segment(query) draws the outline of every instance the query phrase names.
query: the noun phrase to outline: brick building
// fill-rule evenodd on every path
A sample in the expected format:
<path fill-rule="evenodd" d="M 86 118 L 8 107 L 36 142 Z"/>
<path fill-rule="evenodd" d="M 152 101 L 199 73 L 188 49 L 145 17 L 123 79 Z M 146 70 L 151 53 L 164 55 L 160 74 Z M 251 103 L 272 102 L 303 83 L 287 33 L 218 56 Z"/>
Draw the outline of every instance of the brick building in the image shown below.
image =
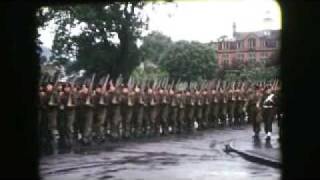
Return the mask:
<path fill-rule="evenodd" d="M 264 61 L 268 61 L 273 54 L 279 50 L 280 46 L 280 30 L 267 30 L 269 29 L 259 31 L 251 32 L 236 32 L 236 23 L 233 23 L 233 36 L 231 39 L 227 39 L 227 37 L 221 37 L 218 41 L 214 43 L 216 51 L 216 55 L 217 61 L 220 66 L 226 65 L 226 64 L 230 65 L 236 62 L 241 63 L 248 63 L 256 61 L 258 62 Z"/>

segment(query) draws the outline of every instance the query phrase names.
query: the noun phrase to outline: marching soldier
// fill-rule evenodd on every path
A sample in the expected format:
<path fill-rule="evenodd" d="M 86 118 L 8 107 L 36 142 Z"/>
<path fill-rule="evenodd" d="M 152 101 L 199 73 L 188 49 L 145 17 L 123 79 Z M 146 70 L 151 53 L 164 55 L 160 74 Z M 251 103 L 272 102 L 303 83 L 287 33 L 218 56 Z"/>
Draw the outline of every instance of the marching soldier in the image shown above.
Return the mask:
<path fill-rule="evenodd" d="M 135 92 L 130 89 L 129 89 L 126 87 L 124 87 L 122 93 L 123 91 L 123 105 L 121 109 L 123 112 L 122 111 L 123 123 L 123 137 L 125 138 L 129 138 L 130 136 L 132 120 L 134 107 L 135 101 L 134 103 L 134 98 Z"/>
<path fill-rule="evenodd" d="M 272 127 L 272 123 L 274 112 L 274 110 L 273 112 L 275 104 L 274 99 L 274 95 L 272 92 L 271 88 L 268 85 L 265 89 L 265 93 L 266 93 L 263 99 L 263 112 L 264 128 L 266 135 L 266 139 L 267 141 L 271 139 Z"/>
<path fill-rule="evenodd" d="M 196 121 L 198 125 L 198 129 L 201 130 L 203 129 L 203 122 L 202 124 L 203 118 L 203 108 L 202 110 L 203 104 L 203 99 L 201 91 L 197 89 L 195 93 L 196 97 Z"/>
<path fill-rule="evenodd" d="M 135 92 L 135 102 L 136 102 L 134 107 L 133 118 L 133 124 L 132 122 L 134 129 L 134 136 L 137 137 L 141 137 L 142 135 L 143 129 L 143 125 L 144 105 L 145 107 L 144 98 L 144 94 L 143 89 L 142 91 L 138 85 L 137 84 L 134 90 Z"/>
<path fill-rule="evenodd" d="M 226 125 L 227 117 L 227 99 L 228 97 L 226 91 L 222 88 L 220 88 L 219 94 L 220 98 L 220 102 L 219 107 L 220 105 L 220 112 L 219 119 L 220 117 L 222 127 L 224 127 Z"/>
<path fill-rule="evenodd" d="M 177 127 L 177 133 L 183 133 L 185 129 L 185 95 L 183 91 L 178 91 L 177 94 L 178 110 Z"/>
<path fill-rule="evenodd" d="M 112 115 L 111 113 L 112 118 L 111 123 L 111 134 L 112 138 L 117 139 L 119 139 L 121 136 L 120 129 L 120 125 L 122 120 L 121 111 L 121 103 L 122 101 L 121 90 L 119 86 L 115 87 L 113 85 L 110 87 L 111 99 L 111 107 Z"/>
<path fill-rule="evenodd" d="M 71 84 L 66 84 L 63 90 L 65 90 L 64 91 L 61 97 L 61 101 L 60 102 L 63 108 L 63 116 L 64 118 L 62 124 L 62 129 L 64 141 L 66 147 L 68 151 L 72 151 L 72 149 L 74 146 L 74 127 L 76 108 L 77 103 L 77 99 L 74 93 L 72 93 L 72 88 Z"/>
<path fill-rule="evenodd" d="M 90 87 L 85 86 L 81 91 L 80 94 L 80 102 L 79 102 L 81 114 L 82 135 L 82 143 L 86 145 L 92 144 L 91 143 L 92 127 L 94 111 L 93 112 L 94 106 L 94 105 L 92 101 L 93 94 L 90 91 Z"/>
<path fill-rule="evenodd" d="M 162 133 L 163 135 L 167 135 L 168 133 L 168 123 L 169 107 L 168 90 L 162 88 L 159 90 L 160 100 L 160 114 L 159 114 L 161 129 L 162 129 Z"/>
<path fill-rule="evenodd" d="M 59 136 L 57 122 L 58 109 L 59 99 L 57 92 L 57 91 L 54 89 L 58 87 L 54 87 L 52 83 L 48 83 L 46 87 L 46 96 L 42 98 L 44 98 L 45 108 L 45 112 L 47 123 L 46 127 L 47 129 L 47 141 L 49 144 L 49 153 L 57 154 L 58 152 L 58 140 Z"/>
<path fill-rule="evenodd" d="M 232 87 L 230 87 L 229 91 L 225 92 L 227 97 L 226 96 L 227 100 L 227 105 L 228 111 L 227 109 L 228 117 L 228 123 L 230 126 L 235 125 L 239 122 L 236 122 L 235 119 L 235 113 L 236 103 L 236 99 L 237 93 L 234 88 L 234 84 L 233 83 Z"/>
<path fill-rule="evenodd" d="M 186 92 L 186 117 L 187 123 L 186 121 L 187 131 L 189 132 L 193 132 L 194 130 L 194 121 L 195 105 L 195 98 L 193 93 L 188 89 Z"/>
<path fill-rule="evenodd" d="M 39 137 L 40 141 L 39 141 L 41 152 L 44 152 L 45 148 L 47 147 L 46 142 L 47 123 L 45 115 L 46 111 L 46 103 L 45 105 L 46 94 L 45 89 L 42 85 L 39 92 L 39 103 L 38 110 L 39 132 Z"/>
<path fill-rule="evenodd" d="M 174 89 L 170 89 L 169 91 L 170 99 L 170 116 L 169 120 L 170 118 L 169 124 L 171 128 L 171 133 L 174 134 L 176 133 L 176 129 L 177 125 L 176 125 L 178 114 L 178 108 L 177 99 Z"/>
<path fill-rule="evenodd" d="M 261 89 L 258 87 L 256 87 L 254 94 L 250 97 L 249 102 L 248 108 L 249 110 L 249 115 L 251 114 L 252 117 L 250 121 L 251 121 L 253 125 L 254 137 L 255 139 L 259 139 L 259 135 L 262 118 L 262 94 L 263 96 Z"/>
<path fill-rule="evenodd" d="M 212 120 L 215 128 L 217 128 L 219 124 L 219 106 L 220 108 L 219 103 L 220 105 L 219 101 L 219 97 L 218 97 L 219 95 L 214 88 L 213 90 L 212 88 L 211 94 L 212 94 L 211 98 L 212 96 L 212 107 L 211 105 L 212 111 L 211 109 L 212 113 Z"/>
<path fill-rule="evenodd" d="M 240 88 L 239 86 L 237 102 L 236 108 L 237 106 L 237 115 L 238 121 L 240 124 L 241 125 L 245 123 L 245 96 L 244 92 L 245 93 L 243 85 Z"/>
<path fill-rule="evenodd" d="M 202 125 L 203 129 L 205 129 L 211 127 L 212 127 L 211 121 L 209 121 L 210 119 L 211 108 L 210 103 L 211 105 L 210 99 L 211 101 L 211 97 L 210 93 L 208 93 L 207 89 L 204 89 L 203 94 L 202 92 L 203 99 L 204 97 L 203 110 L 204 110 L 203 113 L 203 120 Z"/>
<path fill-rule="evenodd" d="M 105 128 L 106 112 L 106 105 L 105 86 L 104 88 L 100 85 L 98 85 L 95 90 L 95 95 L 93 96 L 94 112 L 94 116 L 93 131 L 95 140 L 99 143 L 103 142 L 105 139 L 105 134 L 104 128 Z"/>

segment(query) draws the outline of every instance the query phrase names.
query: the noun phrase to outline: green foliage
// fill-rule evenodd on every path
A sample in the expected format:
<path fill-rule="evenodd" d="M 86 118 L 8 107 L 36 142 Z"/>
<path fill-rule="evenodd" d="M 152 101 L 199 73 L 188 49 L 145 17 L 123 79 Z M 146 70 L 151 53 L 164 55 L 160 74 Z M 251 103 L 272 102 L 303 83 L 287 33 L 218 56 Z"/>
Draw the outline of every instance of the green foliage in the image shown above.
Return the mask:
<path fill-rule="evenodd" d="M 157 31 L 154 31 L 152 32 L 143 38 L 143 43 L 140 48 L 141 54 L 143 58 L 144 61 L 150 61 L 154 63 L 159 64 L 160 58 L 161 55 L 171 46 L 172 42 L 170 37 L 166 36 L 161 33 Z"/>
<path fill-rule="evenodd" d="M 275 79 L 279 74 L 279 66 L 268 66 L 267 67 L 265 63 L 252 63 L 254 64 L 249 64 L 246 66 L 242 66 L 241 68 L 234 70 L 229 70 L 223 69 L 220 73 L 220 77 L 223 79 L 231 81 L 242 80 L 260 81 L 269 80 Z"/>
<path fill-rule="evenodd" d="M 96 73 L 98 77 L 111 73 L 111 79 L 122 73 L 125 78 L 129 76 L 132 70 L 139 64 L 140 58 L 140 53 L 135 42 L 141 37 L 142 30 L 146 28 L 147 20 L 142 17 L 141 10 L 145 3 L 136 1 L 134 2 L 126 2 L 122 3 L 118 2 L 110 4 L 101 4 L 79 5 L 64 7 L 50 7 L 50 14 L 52 18 L 58 26 L 54 39 L 52 60 L 56 61 L 67 67 L 67 72 L 77 71 L 85 68 L 87 74 Z M 79 25 L 83 25 L 80 34 L 74 35 L 71 34 L 71 28 Z M 70 59 L 77 59 L 71 63 Z"/>
<path fill-rule="evenodd" d="M 138 80 L 153 79 L 161 79 L 169 76 L 168 72 L 165 71 L 157 67 L 155 67 L 145 66 L 144 68 L 138 67 L 133 71 L 132 76 L 135 77 L 133 78 Z"/>
<path fill-rule="evenodd" d="M 171 78 L 176 79 L 180 79 L 186 81 L 192 81 L 204 79 L 209 79 L 213 78 L 214 72 L 216 68 L 215 52 L 213 48 L 206 44 L 198 42 L 179 41 L 174 43 L 161 55 L 160 60 L 160 67 L 168 72 Z"/>

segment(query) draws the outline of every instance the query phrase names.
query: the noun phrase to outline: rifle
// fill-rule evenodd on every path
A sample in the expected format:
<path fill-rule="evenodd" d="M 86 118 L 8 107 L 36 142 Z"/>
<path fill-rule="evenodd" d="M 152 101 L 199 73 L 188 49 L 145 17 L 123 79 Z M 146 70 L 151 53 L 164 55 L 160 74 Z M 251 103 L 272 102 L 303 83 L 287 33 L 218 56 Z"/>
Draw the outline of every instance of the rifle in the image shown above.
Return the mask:
<path fill-rule="evenodd" d="M 76 77 L 74 77 L 70 83 L 71 89 L 69 93 L 68 98 L 67 106 L 69 107 L 73 106 L 71 96 L 74 86 L 75 80 L 76 82 Z"/>
<path fill-rule="evenodd" d="M 89 86 L 88 93 L 85 104 L 88 105 L 90 105 L 90 100 L 92 99 L 90 99 L 93 87 L 94 80 L 95 76 L 95 74 L 93 74 L 91 81 Z"/>
<path fill-rule="evenodd" d="M 60 73 L 59 73 L 56 80 L 55 79 L 55 84 L 54 84 L 52 93 L 50 97 L 49 104 L 51 106 L 55 105 L 54 100 L 53 98 L 55 97 L 53 97 L 55 93 L 56 95 L 57 89 L 58 81 L 60 78 Z"/>
<path fill-rule="evenodd" d="M 100 105 L 104 104 L 104 98 L 103 98 L 106 91 L 106 86 L 109 80 L 109 76 L 110 78 L 109 73 L 105 79 L 104 83 L 103 83 L 100 97 L 99 102 Z"/>

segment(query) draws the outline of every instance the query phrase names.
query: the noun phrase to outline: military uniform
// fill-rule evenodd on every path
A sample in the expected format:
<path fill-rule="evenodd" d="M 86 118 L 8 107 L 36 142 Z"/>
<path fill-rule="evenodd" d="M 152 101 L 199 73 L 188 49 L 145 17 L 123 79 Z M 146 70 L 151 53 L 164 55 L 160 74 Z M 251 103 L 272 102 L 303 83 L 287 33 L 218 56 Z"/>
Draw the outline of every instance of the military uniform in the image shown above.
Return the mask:
<path fill-rule="evenodd" d="M 226 92 L 227 100 L 227 105 L 228 111 L 227 109 L 228 117 L 228 124 L 231 126 L 236 124 L 237 122 L 235 120 L 236 101 L 236 92 L 233 90 L 228 90 L 230 91 Z"/>
<path fill-rule="evenodd" d="M 199 92 L 197 93 L 196 94 L 196 120 L 198 124 L 198 128 L 199 130 L 203 129 L 203 121 L 202 123 L 203 119 L 203 97 L 201 93 Z"/>
<path fill-rule="evenodd" d="M 262 95 L 257 91 L 250 95 L 249 99 L 248 108 L 248 117 L 252 123 L 253 127 L 253 131 L 254 131 L 256 137 L 257 137 L 260 131 L 260 125 L 262 120 L 262 116 L 261 105 Z"/>
<path fill-rule="evenodd" d="M 228 105 L 227 103 L 228 97 L 226 92 L 222 91 L 221 93 L 220 91 L 220 113 L 219 117 L 221 121 L 221 125 L 224 126 L 226 125 L 227 117 L 227 105 Z"/>
<path fill-rule="evenodd" d="M 185 96 L 183 92 L 179 92 L 177 95 L 178 108 L 177 131 L 179 133 L 183 133 L 185 130 Z"/>
<path fill-rule="evenodd" d="M 160 114 L 159 114 L 161 129 L 162 129 L 162 133 L 163 135 L 167 135 L 168 133 L 168 121 L 169 109 L 169 105 L 168 92 L 166 91 L 164 91 L 162 95 L 160 97 Z"/>
<path fill-rule="evenodd" d="M 143 91 L 139 90 L 140 91 L 136 92 L 135 99 L 136 102 L 134 107 L 133 122 L 134 130 L 134 134 L 137 138 L 138 137 L 142 136 L 143 132 L 143 128 L 144 114 L 144 105 L 145 107 L 144 96 Z"/>
<path fill-rule="evenodd" d="M 47 123 L 47 136 L 46 140 L 49 144 L 49 153 L 57 154 L 58 150 L 58 145 L 59 135 L 57 123 L 58 108 L 59 100 L 60 100 L 57 93 L 53 92 L 47 92 L 46 95 L 46 97 L 44 97 L 45 107 L 45 112 Z"/>
<path fill-rule="evenodd" d="M 212 119 L 214 126 L 214 127 L 218 127 L 219 123 L 219 113 L 220 109 L 218 108 L 220 108 L 219 103 L 220 105 L 219 98 L 219 94 L 214 90 L 212 93 L 212 101 L 211 105 Z"/>
<path fill-rule="evenodd" d="M 65 147 L 70 150 L 73 148 L 74 144 L 74 126 L 76 109 L 77 101 L 77 97 L 71 92 L 65 92 L 61 97 L 61 104 L 63 108 L 63 118 L 64 116 L 63 122 L 61 122 L 64 142 Z"/>
<path fill-rule="evenodd" d="M 203 107 L 204 111 L 203 112 L 203 118 L 202 127 L 205 129 L 213 126 L 212 125 L 212 124 L 210 120 L 211 106 L 211 95 L 209 93 L 205 92 L 203 95 L 204 100 Z"/>
<path fill-rule="evenodd" d="M 193 132 L 194 130 L 194 122 L 195 106 L 195 99 L 194 94 L 190 93 L 187 93 L 186 96 L 186 117 L 187 123 L 186 121 L 187 131 L 189 132 Z"/>
<path fill-rule="evenodd" d="M 148 94 L 148 101 L 147 116 L 149 120 L 149 124 L 150 130 L 148 134 L 151 135 L 159 135 L 159 125 L 157 115 L 158 117 L 159 108 L 158 110 L 159 97 L 153 92 L 152 94 Z"/>
<path fill-rule="evenodd" d="M 269 139 L 271 135 L 272 131 L 272 123 L 274 112 L 274 104 L 275 106 L 274 98 L 274 94 L 272 93 L 268 94 L 266 94 L 263 98 L 263 112 L 264 128 L 265 132 L 267 135 L 267 139 Z"/>
<path fill-rule="evenodd" d="M 38 120 L 39 138 L 39 144 L 41 151 L 41 152 L 45 152 L 46 149 L 48 145 L 46 143 L 46 137 L 48 129 L 47 126 L 46 110 L 46 106 L 45 102 L 46 98 L 46 94 L 44 91 L 40 91 L 39 96 L 38 116 Z"/>
<path fill-rule="evenodd" d="M 105 129 L 106 111 L 106 97 L 105 93 L 101 92 L 98 92 L 100 93 L 96 93 L 93 97 L 94 109 L 94 114 L 93 131 L 94 135 L 95 133 L 95 138 L 97 142 L 101 142 L 105 140 Z"/>
<path fill-rule="evenodd" d="M 171 133 L 175 134 L 177 130 L 176 131 L 177 124 L 178 110 L 178 106 L 176 94 L 174 93 L 175 94 L 170 94 L 170 116 L 169 120 L 170 118 L 169 124 L 171 128 Z"/>
<path fill-rule="evenodd" d="M 87 94 L 81 93 L 80 95 L 80 99 L 79 106 L 81 114 L 81 119 L 80 119 L 82 128 L 81 126 L 82 132 L 81 130 L 82 136 L 82 142 L 87 145 L 88 144 L 90 144 L 92 139 L 92 126 L 94 115 L 94 105 L 92 101 L 92 94 Z M 86 101 L 89 99 L 89 102 Z"/>
<path fill-rule="evenodd" d="M 122 98 L 120 90 L 119 89 L 111 93 L 111 109 L 112 115 L 111 113 L 112 118 L 111 123 L 111 136 L 115 139 L 117 139 L 121 137 L 120 127 L 122 119 L 121 110 L 121 104 Z"/>
<path fill-rule="evenodd" d="M 134 103 L 135 105 L 134 98 L 134 92 L 130 90 L 129 92 L 125 93 L 123 97 L 122 104 L 123 104 L 121 110 L 122 110 L 122 114 L 123 120 L 122 118 L 123 130 L 123 137 L 125 138 L 129 138 L 131 134 L 131 127 L 133 114 L 134 108 Z"/>

